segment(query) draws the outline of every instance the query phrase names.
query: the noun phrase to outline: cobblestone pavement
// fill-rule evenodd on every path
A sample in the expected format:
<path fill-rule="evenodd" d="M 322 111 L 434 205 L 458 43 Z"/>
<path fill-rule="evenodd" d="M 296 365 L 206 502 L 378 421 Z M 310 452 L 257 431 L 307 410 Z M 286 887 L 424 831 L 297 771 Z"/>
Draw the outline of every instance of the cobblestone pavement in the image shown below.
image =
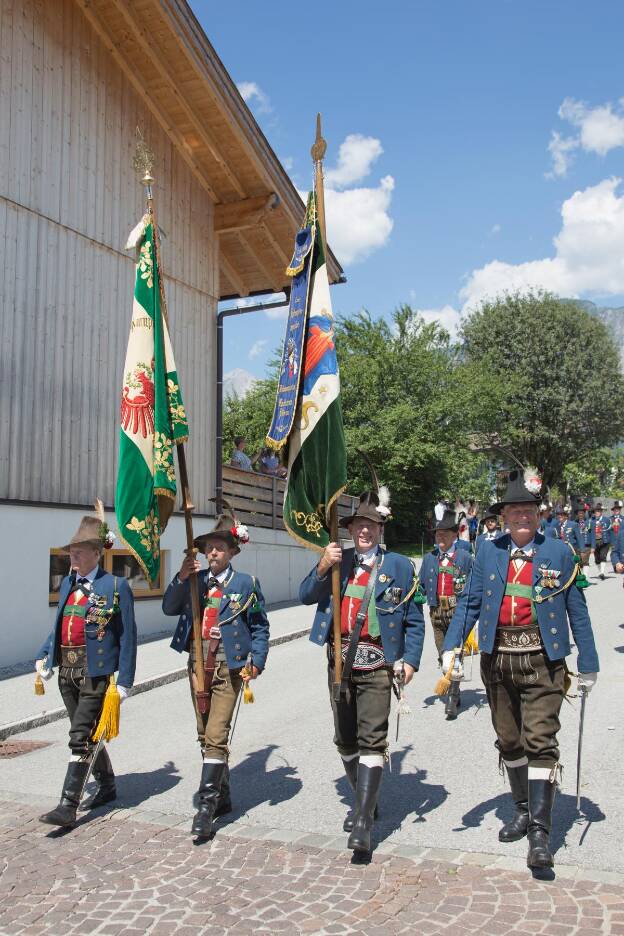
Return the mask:
<path fill-rule="evenodd" d="M 371 864 L 352 864 L 350 853 L 303 844 L 251 840 L 219 833 L 211 842 L 196 846 L 183 830 L 130 819 L 125 813 L 113 811 L 85 819 L 70 833 L 51 832 L 39 822 L 33 806 L 6 802 L 0 804 L 1 873 L 0 878 L 0 933 L 4 936 L 15 934 L 106 934 L 112 936 L 226 934 L 276 933 L 295 934 L 451 934 L 498 934 L 565 936 L 569 934 L 624 934 L 624 883 L 584 880 L 581 876 L 540 882 L 520 873 L 476 863 L 480 856 L 460 855 L 459 862 L 421 860 L 376 853 Z"/>

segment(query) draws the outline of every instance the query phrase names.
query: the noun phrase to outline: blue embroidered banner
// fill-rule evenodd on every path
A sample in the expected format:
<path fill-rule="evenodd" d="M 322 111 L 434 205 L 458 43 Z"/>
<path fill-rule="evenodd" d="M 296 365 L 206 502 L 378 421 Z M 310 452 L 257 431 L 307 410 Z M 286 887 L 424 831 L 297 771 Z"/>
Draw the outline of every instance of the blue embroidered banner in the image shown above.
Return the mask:
<path fill-rule="evenodd" d="M 294 421 L 301 375 L 302 356 L 306 327 L 308 296 L 310 277 L 312 248 L 314 244 L 315 232 L 314 225 L 299 231 L 296 237 L 293 256 L 286 273 L 293 277 L 287 326 L 285 335 L 275 407 L 270 429 L 267 435 L 267 442 L 278 449 L 284 446 L 290 434 Z"/>

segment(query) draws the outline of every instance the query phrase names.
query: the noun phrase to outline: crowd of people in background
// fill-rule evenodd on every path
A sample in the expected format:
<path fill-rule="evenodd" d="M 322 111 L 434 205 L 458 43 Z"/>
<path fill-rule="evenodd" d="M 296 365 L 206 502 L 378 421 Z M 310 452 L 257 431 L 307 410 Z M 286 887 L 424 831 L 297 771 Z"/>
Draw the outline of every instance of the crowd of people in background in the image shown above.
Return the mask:
<path fill-rule="evenodd" d="M 606 513 L 601 501 L 592 504 L 582 500 L 575 507 L 568 502 L 555 505 L 547 500 L 540 505 L 540 530 L 547 537 L 554 537 L 565 542 L 580 556 L 583 567 L 588 567 L 592 553 L 601 580 L 606 579 L 606 570 L 610 559 L 614 573 L 624 573 L 624 530 L 622 513 L 623 501 L 616 499 Z M 466 503 L 459 497 L 453 503 L 439 497 L 434 507 L 434 524 L 438 523 L 450 512 L 454 513 L 458 531 L 457 540 L 461 543 L 468 543 L 475 555 L 484 540 L 494 539 L 503 532 L 498 515 L 489 509 L 480 514 L 478 505 L 472 499 Z"/>
<path fill-rule="evenodd" d="M 251 472 L 256 471 L 261 474 L 285 479 L 288 470 L 281 465 L 278 455 L 270 447 L 264 447 L 251 459 L 245 451 L 247 441 L 242 435 L 234 438 L 235 447 L 230 462 L 231 466 L 241 470 Z"/>

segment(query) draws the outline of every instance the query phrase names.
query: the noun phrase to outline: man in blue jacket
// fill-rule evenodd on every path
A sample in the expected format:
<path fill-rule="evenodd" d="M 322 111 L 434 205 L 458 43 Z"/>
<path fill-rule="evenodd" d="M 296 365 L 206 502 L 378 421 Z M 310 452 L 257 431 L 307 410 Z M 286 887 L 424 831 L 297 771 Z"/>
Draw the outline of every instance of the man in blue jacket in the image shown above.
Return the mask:
<path fill-rule="evenodd" d="M 604 581 L 606 577 L 605 573 L 607 558 L 611 544 L 611 527 L 610 520 L 603 515 L 603 510 L 602 505 L 599 501 L 593 508 L 593 515 L 590 522 L 590 543 L 591 547 L 594 551 L 594 557 L 596 565 L 599 569 L 599 578 Z"/>
<path fill-rule="evenodd" d="M 621 511 L 623 505 L 621 500 L 615 500 L 613 504 L 610 518 L 611 534 L 611 541 L 612 549 L 610 557 L 615 572 L 622 572 L 622 569 L 617 569 L 616 566 L 621 563 L 614 558 L 614 552 L 615 544 L 619 537 L 623 522 Z"/>
<path fill-rule="evenodd" d="M 202 770 L 199 791 L 199 807 L 192 824 L 191 833 L 201 839 L 210 837 L 215 818 L 231 811 L 228 759 L 230 726 L 238 697 L 245 683 L 256 678 L 264 670 L 269 648 L 269 626 L 260 584 L 255 577 L 232 569 L 231 561 L 240 551 L 240 545 L 249 541 L 248 531 L 233 518 L 222 515 L 211 532 L 197 537 L 193 545 L 206 556 L 209 568 L 203 571 L 194 555 L 186 556 L 179 571 L 165 592 L 162 607 L 165 615 L 180 615 L 171 645 L 178 652 L 189 651 L 188 673 L 202 759 Z M 189 575 L 197 573 L 202 617 L 202 652 L 206 698 L 201 701 L 201 711 L 196 695 L 195 656 Z"/>
<path fill-rule="evenodd" d="M 419 667 L 424 639 L 424 622 L 417 576 L 412 562 L 406 557 L 380 549 L 380 543 L 385 515 L 379 512 L 379 500 L 376 492 L 364 492 L 354 515 L 340 520 L 355 543 L 355 549 L 342 550 L 338 542 L 330 543 L 300 587 L 300 601 L 305 604 L 318 604 L 309 640 L 318 646 L 328 645 L 328 676 L 335 731 L 334 741 L 342 759 L 347 777 L 356 794 L 355 813 L 345 820 L 344 829 L 351 832 L 347 846 L 359 853 L 371 853 L 371 835 L 383 770 L 394 676 L 408 684 Z M 341 623 L 343 668 L 340 692 L 334 691 L 334 660 L 332 640 L 333 609 L 331 568 L 340 564 L 341 594 Z"/>
<path fill-rule="evenodd" d="M 453 511 L 447 511 L 441 520 L 436 523 L 435 532 L 435 544 L 432 550 L 424 556 L 419 573 L 420 582 L 428 603 L 436 648 L 440 663 L 444 639 L 459 596 L 462 592 L 474 560 L 469 552 L 458 548 L 457 534 L 457 524 Z"/>
<path fill-rule="evenodd" d="M 500 527 L 498 515 L 494 512 L 491 506 L 486 511 L 483 518 L 484 526 L 483 532 L 477 538 L 475 544 L 475 557 L 482 543 L 497 539 L 502 533 Z"/>
<path fill-rule="evenodd" d="M 104 520 L 103 510 L 100 516 L 84 516 L 76 533 L 68 545 L 60 548 L 69 553 L 71 572 L 61 583 L 58 609 L 53 630 L 37 654 L 36 670 L 46 680 L 52 675 L 53 667 L 59 665 L 59 689 L 70 719 L 69 744 L 72 756 L 68 766 L 59 805 L 40 819 L 47 824 L 69 827 L 74 825 L 82 791 L 90 768 L 95 746 L 91 738 L 101 716 L 104 698 L 113 674 L 118 671 L 117 689 L 123 701 L 134 682 L 137 639 L 133 596 L 128 582 L 105 571 L 99 564 L 103 548 L 111 546 L 114 538 Z M 102 747 L 93 766 L 93 773 L 99 788 L 87 805 L 91 809 L 116 799 L 115 777 L 106 748 Z"/>
<path fill-rule="evenodd" d="M 599 666 L 590 619 L 582 592 L 575 586 L 577 564 L 568 545 L 539 533 L 539 512 L 536 491 L 527 489 L 522 472 L 512 470 L 504 499 L 497 505 L 510 532 L 482 546 L 474 564 L 469 583 L 459 601 L 444 643 L 443 667 L 447 672 L 457 652 L 478 620 L 481 668 L 500 754 L 507 769 L 516 809 L 513 819 L 498 833 L 501 841 L 516 841 L 528 833 L 529 847 L 527 862 L 530 868 L 548 868 L 554 865 L 549 843 L 559 755 L 557 736 L 560 727 L 559 714 L 566 689 L 566 656 L 571 652 L 570 627 L 578 652 L 579 680 L 589 692 L 595 683 Z"/>
<path fill-rule="evenodd" d="M 550 528 L 550 535 L 568 544 L 580 558 L 583 550 L 585 547 L 584 538 L 578 523 L 569 517 L 564 507 L 560 506 L 556 508 L 557 523 Z"/>

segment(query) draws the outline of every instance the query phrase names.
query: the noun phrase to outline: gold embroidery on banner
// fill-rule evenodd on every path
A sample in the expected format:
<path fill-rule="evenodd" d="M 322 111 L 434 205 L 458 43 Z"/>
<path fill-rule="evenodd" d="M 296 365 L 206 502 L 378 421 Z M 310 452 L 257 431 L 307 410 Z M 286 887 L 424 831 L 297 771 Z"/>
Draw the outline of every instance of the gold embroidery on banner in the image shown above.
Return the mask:
<path fill-rule="evenodd" d="M 146 281 L 146 284 L 149 289 L 153 289 L 153 259 L 151 255 L 151 242 L 146 240 L 140 249 L 140 254 L 138 266 L 141 273 L 141 279 Z"/>
<path fill-rule="evenodd" d="M 323 525 L 317 513 L 306 514 L 302 511 L 291 510 L 291 515 L 297 526 L 304 528 L 306 532 L 314 535 L 318 538 L 323 527 Z"/>

